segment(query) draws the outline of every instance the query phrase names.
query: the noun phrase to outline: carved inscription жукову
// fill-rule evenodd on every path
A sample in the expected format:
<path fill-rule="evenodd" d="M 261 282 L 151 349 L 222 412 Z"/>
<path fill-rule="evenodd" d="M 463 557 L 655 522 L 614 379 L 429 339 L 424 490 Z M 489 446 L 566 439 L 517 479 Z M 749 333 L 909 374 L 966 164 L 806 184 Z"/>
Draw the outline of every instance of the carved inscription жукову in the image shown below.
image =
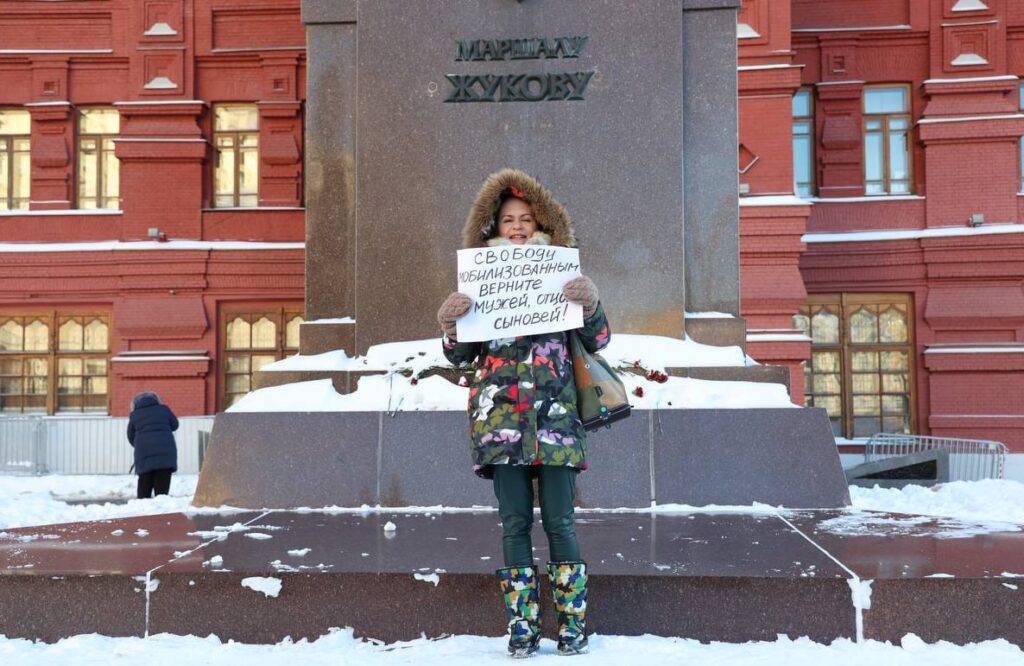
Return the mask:
<path fill-rule="evenodd" d="M 445 75 L 453 87 L 445 102 L 495 102 L 579 101 L 584 99 L 585 90 L 595 71 L 524 74 Z M 584 36 L 543 38 L 456 40 L 456 62 L 493 61 L 565 58 L 578 58 L 588 38 Z"/>

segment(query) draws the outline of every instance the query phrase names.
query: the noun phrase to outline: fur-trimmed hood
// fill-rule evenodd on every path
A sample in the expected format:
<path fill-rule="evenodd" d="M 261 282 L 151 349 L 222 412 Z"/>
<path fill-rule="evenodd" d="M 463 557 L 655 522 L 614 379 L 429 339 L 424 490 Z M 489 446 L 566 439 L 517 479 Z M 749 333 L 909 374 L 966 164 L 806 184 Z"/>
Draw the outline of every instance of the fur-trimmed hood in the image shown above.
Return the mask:
<path fill-rule="evenodd" d="M 572 220 L 565 209 L 540 182 L 524 172 L 513 169 L 504 169 L 490 175 L 478 192 L 472 205 L 463 229 L 463 248 L 485 247 L 489 238 L 496 235 L 494 213 L 502 193 L 510 186 L 514 186 L 524 194 L 531 206 L 540 231 L 551 237 L 550 244 L 558 246 L 577 247 Z"/>

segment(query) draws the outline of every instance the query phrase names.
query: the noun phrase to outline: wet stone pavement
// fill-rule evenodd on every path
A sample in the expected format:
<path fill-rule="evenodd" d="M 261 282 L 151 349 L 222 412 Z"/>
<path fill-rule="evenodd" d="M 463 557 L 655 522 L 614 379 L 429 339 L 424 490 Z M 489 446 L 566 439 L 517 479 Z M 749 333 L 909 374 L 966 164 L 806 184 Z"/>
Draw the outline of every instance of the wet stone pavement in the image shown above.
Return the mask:
<path fill-rule="evenodd" d="M 15 529 L 0 532 L 0 634 L 51 641 L 73 634 L 97 632 L 113 636 L 168 632 L 263 643 L 323 635 L 333 627 L 353 626 L 357 634 L 389 641 L 448 634 L 500 635 L 506 623 L 493 571 L 501 566 L 501 527 L 496 512 L 411 513 L 399 511 L 364 513 L 253 512 L 197 515 L 171 514 Z M 1024 579 L 1024 534 L 919 517 L 834 510 L 754 514 L 720 513 L 580 512 L 577 531 L 591 572 L 589 630 L 604 634 L 654 634 L 727 641 L 772 640 L 778 633 L 824 641 L 862 636 L 895 641 L 911 630 L 927 640 L 974 641 L 1000 637 L 1024 644 Z M 542 567 L 548 556 L 539 516 L 534 527 L 535 556 Z M 555 623 L 545 581 L 542 586 L 546 633 L 551 634 Z M 281 582 L 277 595 L 263 592 L 270 577 Z"/>

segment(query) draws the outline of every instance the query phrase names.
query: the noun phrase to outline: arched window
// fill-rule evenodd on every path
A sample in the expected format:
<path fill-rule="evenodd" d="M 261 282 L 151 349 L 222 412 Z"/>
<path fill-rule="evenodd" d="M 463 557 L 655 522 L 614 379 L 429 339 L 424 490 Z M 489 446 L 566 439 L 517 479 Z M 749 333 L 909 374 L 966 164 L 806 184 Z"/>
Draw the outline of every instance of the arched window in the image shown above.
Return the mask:
<path fill-rule="evenodd" d="M 856 438 L 867 437 L 880 432 L 912 433 L 915 426 L 915 403 L 911 300 L 908 294 L 814 294 L 794 318 L 794 325 L 812 338 L 811 360 L 805 365 L 805 404 L 826 409 L 836 437 Z"/>
<path fill-rule="evenodd" d="M 11 413 L 109 412 L 109 316 L 101 314 L 75 314 L 60 312 L 51 312 L 46 314 L 12 315 L 0 314 L 0 411 Z"/>
<path fill-rule="evenodd" d="M 220 357 L 221 397 L 221 409 L 225 409 L 239 400 L 253 388 L 253 375 L 265 365 L 298 352 L 299 341 L 298 331 L 303 319 L 300 306 L 272 309 L 232 308 L 222 314 L 222 352 Z"/>

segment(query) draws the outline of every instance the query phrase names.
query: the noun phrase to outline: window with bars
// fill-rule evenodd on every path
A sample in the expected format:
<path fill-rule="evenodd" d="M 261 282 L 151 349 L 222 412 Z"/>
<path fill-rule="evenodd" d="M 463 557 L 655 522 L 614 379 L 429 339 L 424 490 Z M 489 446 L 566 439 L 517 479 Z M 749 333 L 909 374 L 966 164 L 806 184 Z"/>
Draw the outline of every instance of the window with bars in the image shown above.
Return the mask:
<path fill-rule="evenodd" d="M 258 184 L 259 135 L 258 130 L 258 111 L 256 105 L 223 104 L 214 106 L 214 140 L 215 156 L 214 179 L 214 207 L 255 207 L 259 206 Z"/>
<path fill-rule="evenodd" d="M 812 91 L 806 87 L 797 91 L 792 100 L 793 132 L 793 157 L 794 191 L 797 196 L 804 197 L 810 197 L 814 195 L 815 189 L 814 166 L 814 115 Z"/>
<path fill-rule="evenodd" d="M 31 178 L 30 149 L 31 118 L 29 112 L 22 110 L 8 110 L 0 109 L 0 210 L 27 210 L 29 205 Z"/>
<path fill-rule="evenodd" d="M 910 296 L 898 294 L 822 294 L 813 296 L 794 318 L 794 324 L 812 339 L 811 360 L 805 364 L 805 405 L 826 408 L 835 437 L 868 437 L 879 432 L 910 433 L 915 429 L 915 405 L 912 309 Z"/>
<path fill-rule="evenodd" d="M 78 209 L 121 209 L 120 193 L 119 159 L 114 155 L 114 140 L 119 133 L 119 113 L 115 108 L 84 108 L 79 110 L 78 123 Z"/>
<path fill-rule="evenodd" d="M 910 89 L 906 85 L 869 87 L 864 89 L 864 154 L 865 194 L 870 195 L 911 194 L 910 123 Z"/>
<path fill-rule="evenodd" d="M 17 315 L 0 313 L 0 413 L 35 413 L 48 414 L 72 412 L 106 413 L 109 409 L 109 315 L 96 313 L 74 314 L 52 312 L 39 314 Z"/>
<path fill-rule="evenodd" d="M 252 377 L 262 366 L 298 352 L 300 325 L 304 322 L 301 307 L 264 310 L 234 310 L 223 313 L 221 327 L 223 346 L 221 357 L 222 396 L 221 409 L 230 407 L 252 389 Z"/>

